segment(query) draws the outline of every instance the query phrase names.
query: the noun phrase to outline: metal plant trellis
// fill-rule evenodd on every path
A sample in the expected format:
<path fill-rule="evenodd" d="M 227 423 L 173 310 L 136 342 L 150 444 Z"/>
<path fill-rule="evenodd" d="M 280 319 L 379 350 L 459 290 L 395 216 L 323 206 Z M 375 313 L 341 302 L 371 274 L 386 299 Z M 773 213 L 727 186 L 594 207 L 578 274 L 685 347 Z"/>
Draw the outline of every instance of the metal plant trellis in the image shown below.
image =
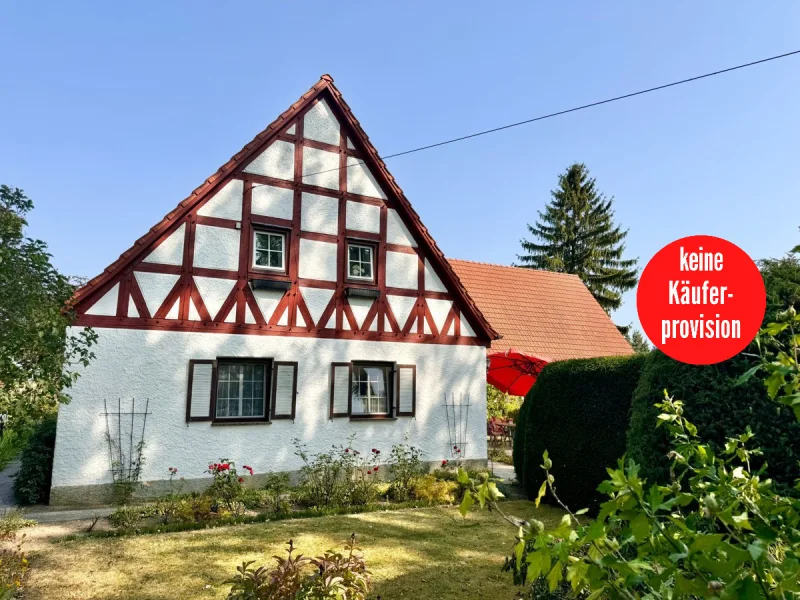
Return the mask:
<path fill-rule="evenodd" d="M 457 402 L 455 393 L 451 392 L 449 400 L 446 392 L 444 395 L 444 405 L 446 413 L 449 440 L 448 449 L 452 458 L 460 465 L 466 453 L 470 399 L 469 394 L 460 394 Z"/>
<path fill-rule="evenodd" d="M 109 411 L 107 401 L 103 400 L 105 410 L 101 415 L 105 417 L 106 425 L 106 438 L 108 445 L 112 477 L 114 483 L 134 483 L 138 482 L 143 462 L 142 458 L 147 418 L 149 414 L 149 399 L 145 399 L 144 412 L 136 412 L 136 401 L 133 397 L 130 402 L 130 411 L 123 410 L 122 400 L 118 399 L 117 411 Z"/>

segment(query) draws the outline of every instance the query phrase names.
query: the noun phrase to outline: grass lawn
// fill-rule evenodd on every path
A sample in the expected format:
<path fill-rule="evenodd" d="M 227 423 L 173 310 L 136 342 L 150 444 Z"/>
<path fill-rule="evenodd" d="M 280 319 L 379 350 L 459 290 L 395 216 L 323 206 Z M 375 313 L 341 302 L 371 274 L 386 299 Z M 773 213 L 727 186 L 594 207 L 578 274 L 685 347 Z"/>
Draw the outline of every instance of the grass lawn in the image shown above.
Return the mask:
<path fill-rule="evenodd" d="M 132 600 L 225 599 L 229 587 L 223 583 L 243 560 L 255 560 L 262 564 L 275 554 L 284 555 L 285 543 L 292 538 L 302 554 L 316 554 L 342 545 L 353 531 L 357 534 L 368 565 L 373 575 L 373 597 L 381 596 L 382 600 L 427 598 L 446 599 L 483 598 L 513 598 L 515 591 L 509 574 L 499 572 L 503 561 L 513 545 L 514 530 L 497 515 L 486 512 L 472 512 L 463 520 L 455 508 L 433 508 L 318 518 L 226 527 L 199 531 L 102 539 L 83 539 L 41 546 L 31 553 L 31 573 L 25 597 L 31 599 L 121 599 Z M 527 518 L 533 515 L 551 525 L 562 517 L 560 512 L 547 506 L 536 510 L 532 502 L 512 501 L 503 503 L 505 513 Z"/>

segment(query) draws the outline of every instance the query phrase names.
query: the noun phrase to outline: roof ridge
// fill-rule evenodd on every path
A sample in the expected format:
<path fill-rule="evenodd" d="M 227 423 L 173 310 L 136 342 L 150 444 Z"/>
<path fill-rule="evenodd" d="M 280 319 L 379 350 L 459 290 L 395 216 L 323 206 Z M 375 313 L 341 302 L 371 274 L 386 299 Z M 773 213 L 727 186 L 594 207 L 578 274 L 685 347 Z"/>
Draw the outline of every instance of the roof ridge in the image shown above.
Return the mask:
<path fill-rule="evenodd" d="M 579 275 L 568 273 L 563 273 L 555 271 L 510 265 L 505 265 L 465 259 L 448 258 L 448 261 L 481 265 L 485 266 L 511 269 L 523 272 L 543 273 L 580 279 Z"/>

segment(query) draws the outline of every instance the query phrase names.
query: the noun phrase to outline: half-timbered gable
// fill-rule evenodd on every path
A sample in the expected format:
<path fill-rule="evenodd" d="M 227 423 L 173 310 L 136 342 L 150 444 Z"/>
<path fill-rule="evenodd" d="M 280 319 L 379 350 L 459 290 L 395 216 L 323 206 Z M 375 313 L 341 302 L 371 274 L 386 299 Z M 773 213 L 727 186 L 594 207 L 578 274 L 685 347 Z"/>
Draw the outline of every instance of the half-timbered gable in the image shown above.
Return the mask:
<path fill-rule="evenodd" d="M 386 168 L 329 76 L 324 77 L 98 276 L 75 293 L 76 328 L 91 326 L 99 333 L 93 359 L 71 390 L 72 402 L 60 408 L 51 497 L 57 503 L 103 501 L 120 466 L 140 442 L 144 452 L 140 476 L 152 494 L 167 488 L 168 466 L 177 467 L 189 486 L 201 488 L 208 483 L 207 465 L 224 457 L 252 466 L 258 473 L 299 470 L 303 465 L 291 445 L 296 437 L 314 454 L 357 436 L 358 444 L 385 449 L 409 439 L 433 463 L 452 458 L 482 461 L 486 458 L 485 416 L 486 348 L 496 336 Z M 114 445 L 119 439 L 129 439 L 128 453 Z"/>
<path fill-rule="evenodd" d="M 496 335 L 477 309 L 388 171 L 328 76 L 324 76 L 313 88 L 105 271 L 75 295 L 79 324 L 100 327 L 200 331 L 224 333 L 399 341 L 423 343 L 487 345 Z"/>

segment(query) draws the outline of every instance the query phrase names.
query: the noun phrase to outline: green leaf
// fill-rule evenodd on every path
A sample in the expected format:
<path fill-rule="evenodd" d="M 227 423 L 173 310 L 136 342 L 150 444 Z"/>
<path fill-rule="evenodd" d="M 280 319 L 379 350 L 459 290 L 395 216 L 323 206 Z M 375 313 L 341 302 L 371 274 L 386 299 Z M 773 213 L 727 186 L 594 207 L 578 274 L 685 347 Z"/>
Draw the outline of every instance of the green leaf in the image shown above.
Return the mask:
<path fill-rule="evenodd" d="M 713 552 L 724 538 L 724 534 L 698 534 L 690 545 L 690 552 L 697 552 L 702 551 L 708 553 Z"/>
<path fill-rule="evenodd" d="M 591 523 L 587 529 L 584 539 L 585 542 L 591 542 L 601 538 L 605 534 L 604 522 L 598 519 Z"/>
<path fill-rule="evenodd" d="M 756 561 L 764 554 L 765 550 L 763 546 L 759 542 L 755 542 L 748 545 L 747 549 L 754 561 Z"/>
<path fill-rule="evenodd" d="M 640 543 L 650 535 L 650 523 L 647 517 L 644 513 L 638 513 L 630 522 L 630 527 L 635 539 L 637 543 Z"/>
<path fill-rule="evenodd" d="M 732 520 L 735 526 L 741 529 L 752 530 L 752 526 L 750 524 L 747 512 L 744 512 L 739 515 L 732 515 Z"/>
<path fill-rule="evenodd" d="M 588 508 L 584 508 L 575 512 L 575 515 L 578 516 L 585 514 L 588 512 Z"/>
<path fill-rule="evenodd" d="M 526 577 L 526 582 L 535 580 L 550 567 L 550 557 L 549 552 L 545 549 L 533 552 L 528 554 L 527 558 L 528 566 Z"/>
<path fill-rule="evenodd" d="M 547 576 L 548 586 L 550 592 L 554 592 L 563 578 L 562 565 L 560 561 L 556 561 Z"/>
<path fill-rule="evenodd" d="M 469 477 L 467 473 L 463 468 L 459 467 L 457 474 L 457 480 L 459 484 L 465 485 L 469 485 Z"/>
<path fill-rule="evenodd" d="M 547 489 L 547 480 L 543 481 L 541 485 L 537 496 L 535 500 L 535 504 L 536 508 L 538 508 L 542 499 L 546 493 Z"/>
<path fill-rule="evenodd" d="M 741 385 L 746 382 L 758 371 L 763 367 L 759 364 L 749 369 L 744 373 L 736 380 L 734 385 L 737 386 Z"/>
<path fill-rule="evenodd" d="M 514 546 L 515 553 L 517 569 L 521 568 L 522 559 L 525 547 L 525 540 L 521 540 Z"/>
<path fill-rule="evenodd" d="M 474 500 L 469 490 L 467 490 L 464 495 L 464 497 L 459 507 L 459 510 L 462 516 L 466 516 L 467 513 L 471 507 L 474 503 Z"/>

